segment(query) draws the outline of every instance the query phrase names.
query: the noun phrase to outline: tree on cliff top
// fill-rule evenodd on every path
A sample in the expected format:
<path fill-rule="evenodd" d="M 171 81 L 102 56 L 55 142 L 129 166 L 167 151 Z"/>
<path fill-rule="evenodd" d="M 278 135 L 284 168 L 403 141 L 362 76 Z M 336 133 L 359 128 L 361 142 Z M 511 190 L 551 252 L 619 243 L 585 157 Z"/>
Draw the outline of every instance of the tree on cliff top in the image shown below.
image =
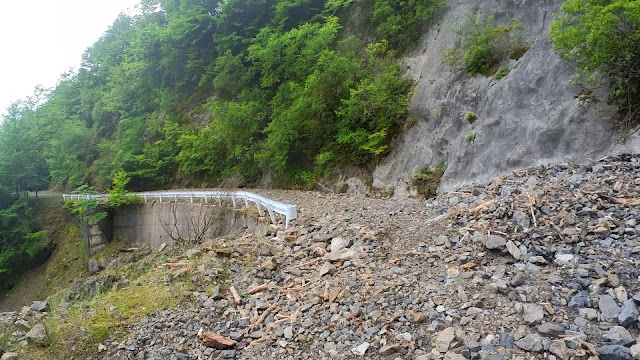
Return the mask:
<path fill-rule="evenodd" d="M 640 116 L 640 0 L 568 0 L 561 7 L 561 13 L 555 14 L 556 18 L 551 27 L 550 39 L 561 58 L 575 60 L 578 71 L 576 81 L 588 90 L 603 84 L 610 87 L 609 99 L 610 103 L 617 105 L 621 116 L 621 124 L 624 129 L 637 123 Z"/>

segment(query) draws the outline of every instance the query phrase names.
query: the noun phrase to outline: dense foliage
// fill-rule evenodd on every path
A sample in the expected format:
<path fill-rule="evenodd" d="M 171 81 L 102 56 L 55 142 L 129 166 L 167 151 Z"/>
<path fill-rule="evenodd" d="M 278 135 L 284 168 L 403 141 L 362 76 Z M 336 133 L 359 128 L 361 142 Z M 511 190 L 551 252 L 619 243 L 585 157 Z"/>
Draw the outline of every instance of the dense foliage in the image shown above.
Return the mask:
<path fill-rule="evenodd" d="M 380 0 L 372 1 L 316 0 L 291 1 L 241 0 L 142 0 L 140 14 L 132 16 L 121 15 L 97 42 L 86 51 L 80 69 L 62 76 L 56 88 L 11 106 L 6 116 L 4 129 L 0 133 L 0 147 L 13 149 L 16 159 L 2 152 L 3 162 L 17 191 L 55 186 L 65 190 L 85 184 L 106 190 L 117 170 L 122 168 L 131 179 L 129 189 L 157 188 L 178 185 L 213 186 L 228 178 L 240 179 L 240 185 L 256 184 L 264 174 L 271 174 L 277 185 L 288 187 L 306 186 L 343 164 L 367 164 L 388 152 L 388 144 L 405 122 L 411 81 L 403 76 L 394 57 L 419 36 L 431 17 L 444 4 L 434 0 Z M 372 17 L 363 31 L 376 33 L 371 43 L 343 35 L 348 12 L 356 4 Z"/>
<path fill-rule="evenodd" d="M 589 92 L 604 80 L 610 88 L 610 101 L 618 106 L 625 126 L 637 121 L 640 110 L 640 0 L 568 0 L 563 4 L 552 25 L 550 39 L 562 58 L 575 60 L 578 68 L 577 80 Z M 604 76 L 597 76 L 593 74 L 600 74 Z"/>
<path fill-rule="evenodd" d="M 139 15 L 120 15 L 102 37 L 86 50 L 80 68 L 62 75 L 55 89 L 37 89 L 33 96 L 12 104 L 4 113 L 0 133 L 0 274 L 11 274 L 17 263 L 28 263 L 43 246 L 42 234 L 34 231 L 25 202 L 16 202 L 28 192 L 52 188 L 63 190 L 94 188 L 101 191 L 113 186 L 113 201 L 130 201 L 122 196 L 126 191 L 176 186 L 215 186 L 224 181 L 235 186 L 254 185 L 266 174 L 281 187 L 306 187 L 343 164 L 369 164 L 387 152 L 389 143 L 405 122 L 411 81 L 404 77 L 394 58 L 417 38 L 442 3 L 435 0 L 295 0 L 141 0 Z M 97 221 L 103 214 L 90 212 L 98 204 L 90 201 L 75 209 L 88 220 Z M 371 19 L 357 24 L 346 20 L 355 5 Z M 367 42 L 348 34 L 366 33 Z"/>
<path fill-rule="evenodd" d="M 46 230 L 36 231 L 37 226 L 33 220 L 32 210 L 26 200 L 20 200 L 1 210 L 0 211 L 0 292 L 12 286 L 17 280 L 18 274 L 29 267 L 42 261 L 49 253 L 50 248 L 49 243 L 45 240 Z"/>
<path fill-rule="evenodd" d="M 456 69 L 461 69 L 472 75 L 480 74 L 490 76 L 497 72 L 501 62 L 509 58 L 516 59 L 522 56 L 528 49 L 524 33 L 525 29 L 517 19 L 513 19 L 509 25 L 495 25 L 493 16 L 488 16 L 479 12 L 474 14 L 469 14 L 465 22 L 453 30 L 460 39 L 460 46 L 445 51 L 442 62 Z"/>

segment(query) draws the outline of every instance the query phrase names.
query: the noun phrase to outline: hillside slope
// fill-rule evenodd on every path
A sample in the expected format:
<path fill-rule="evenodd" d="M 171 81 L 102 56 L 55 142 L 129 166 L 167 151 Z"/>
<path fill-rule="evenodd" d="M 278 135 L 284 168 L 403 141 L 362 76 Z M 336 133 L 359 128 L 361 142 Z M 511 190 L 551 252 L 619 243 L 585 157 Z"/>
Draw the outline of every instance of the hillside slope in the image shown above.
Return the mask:
<path fill-rule="evenodd" d="M 563 0 L 529 1 L 478 1 L 462 0 L 450 3 L 436 24 L 429 28 L 418 46 L 403 59 L 407 72 L 417 82 L 410 108 L 410 117 L 417 119 L 417 125 L 402 134 L 393 146 L 393 152 L 379 164 L 374 173 L 374 187 L 398 186 L 395 193 L 403 195 L 403 180 L 422 167 L 443 161 L 448 165 L 440 189 L 449 190 L 474 181 L 487 181 L 497 176 L 528 166 L 599 158 L 608 154 L 640 150 L 640 138 L 635 131 L 629 136 L 614 130 L 611 119 L 616 110 L 606 105 L 606 92 L 599 94 L 604 101 L 596 103 L 583 103 L 579 98 L 579 88 L 573 84 L 571 78 L 576 72 L 574 63 L 560 60 L 549 41 L 549 28 Z M 500 80 L 480 75 L 473 76 L 453 71 L 441 63 L 442 53 L 460 41 L 452 29 L 463 23 L 468 15 L 482 9 L 486 15 L 493 15 L 497 24 L 506 24 L 515 18 L 524 25 L 530 48 L 520 59 L 503 62 L 502 66 L 512 70 Z M 464 117 L 467 112 L 476 113 L 477 119 L 472 126 Z M 467 134 L 474 134 L 473 142 L 468 140 Z"/>

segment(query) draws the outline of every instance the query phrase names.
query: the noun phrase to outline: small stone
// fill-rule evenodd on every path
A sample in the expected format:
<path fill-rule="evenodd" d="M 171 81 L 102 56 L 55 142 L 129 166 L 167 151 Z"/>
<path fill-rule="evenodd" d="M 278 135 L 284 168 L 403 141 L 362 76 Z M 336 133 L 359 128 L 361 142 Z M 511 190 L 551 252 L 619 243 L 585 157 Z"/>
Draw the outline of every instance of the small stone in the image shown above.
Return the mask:
<path fill-rule="evenodd" d="M 544 257 L 540 256 L 531 256 L 533 257 L 529 258 L 529 262 L 533 263 L 534 264 L 543 265 L 547 263 L 547 261 Z"/>
<path fill-rule="evenodd" d="M 359 356 L 364 356 L 366 352 L 370 346 L 370 343 L 368 342 L 364 342 L 362 343 L 356 347 L 352 348 L 351 351 L 354 355 Z"/>
<path fill-rule="evenodd" d="M 600 297 L 598 305 L 603 317 L 608 320 L 617 318 L 620 312 L 620 309 L 611 296 L 605 294 Z"/>
<path fill-rule="evenodd" d="M 221 350 L 229 348 L 235 346 L 236 342 L 231 339 L 225 337 L 218 333 L 208 331 L 202 333 L 199 337 L 201 338 L 205 345 Z"/>
<path fill-rule="evenodd" d="M 519 340 L 521 339 L 530 333 L 529 328 L 523 325 L 521 325 L 515 330 L 514 334 L 514 338 L 515 340 Z"/>
<path fill-rule="evenodd" d="M 284 328 L 284 330 L 283 334 L 286 339 L 292 339 L 293 337 L 293 330 L 292 326 L 288 326 Z"/>
<path fill-rule="evenodd" d="M 331 240 L 330 251 L 333 252 L 339 252 L 347 246 L 348 242 L 348 241 L 341 237 L 336 237 Z"/>
<path fill-rule="evenodd" d="M 455 353 L 451 351 L 450 351 L 446 353 L 444 357 L 444 360 L 466 360 L 466 359 L 463 355 Z"/>
<path fill-rule="evenodd" d="M 542 342 L 543 338 L 537 334 L 530 334 L 519 340 L 514 344 L 524 350 L 534 352 L 539 352 L 543 350 L 543 346 Z"/>
<path fill-rule="evenodd" d="M 442 246 L 446 244 L 448 242 L 448 238 L 446 236 L 442 235 L 438 236 L 434 239 L 434 245 L 438 246 Z"/>
<path fill-rule="evenodd" d="M 49 307 L 49 305 L 47 301 L 33 301 L 32 306 L 31 304 L 31 309 L 35 311 L 41 311 L 39 312 L 46 311 Z"/>
<path fill-rule="evenodd" d="M 616 274 L 612 273 L 608 273 L 607 275 L 607 279 L 609 283 L 610 286 L 615 288 L 619 286 L 620 282 L 619 278 Z"/>
<path fill-rule="evenodd" d="M 99 271 L 100 273 L 100 268 L 96 259 L 89 259 L 88 264 L 88 269 L 91 274 L 97 274 Z"/>
<path fill-rule="evenodd" d="M 630 349 L 625 347 L 621 345 L 604 345 L 602 346 L 596 347 L 596 351 L 600 354 L 600 360 L 634 360 L 630 353 Z"/>
<path fill-rule="evenodd" d="M 18 353 L 14 352 L 5 352 L 0 359 L 1 360 L 17 360 L 18 358 Z"/>
<path fill-rule="evenodd" d="M 571 254 L 556 254 L 554 262 L 559 265 L 561 266 L 565 266 L 569 265 L 573 263 L 575 259 L 575 256 Z"/>
<path fill-rule="evenodd" d="M 45 346 L 48 344 L 49 340 L 47 332 L 45 326 L 41 324 L 36 324 L 25 336 L 28 340 L 30 342 L 40 346 Z"/>
<path fill-rule="evenodd" d="M 521 260 L 522 258 L 522 253 L 518 247 L 512 241 L 508 241 L 506 244 L 507 249 L 510 254 L 513 258 L 517 260 Z"/>
<path fill-rule="evenodd" d="M 455 338 L 455 330 L 453 327 L 449 327 L 439 332 L 435 340 L 435 346 L 438 351 L 442 353 L 446 353 L 449 349 L 450 344 Z"/>
<path fill-rule="evenodd" d="M 621 326 L 614 326 L 606 333 L 603 336 L 608 339 L 615 344 L 626 344 L 634 341 L 634 337 L 630 334 L 628 330 Z"/>
<path fill-rule="evenodd" d="M 491 235 L 486 239 L 485 243 L 485 247 L 491 250 L 501 250 L 505 248 L 507 242 L 505 238 L 495 235 Z"/>
<path fill-rule="evenodd" d="M 633 299 L 629 299 L 624 302 L 622 307 L 618 316 L 618 322 L 621 326 L 628 327 L 638 321 L 639 313 L 638 309 Z"/>
<path fill-rule="evenodd" d="M 592 308 L 583 308 L 579 309 L 579 315 L 589 320 L 596 320 L 597 318 L 597 310 Z"/>
<path fill-rule="evenodd" d="M 401 333 L 396 335 L 395 338 L 396 340 L 401 341 L 411 341 L 413 338 L 412 334 L 407 332 L 403 333 Z"/>
<path fill-rule="evenodd" d="M 550 342 L 549 350 L 550 352 L 555 355 L 562 360 L 566 360 L 569 358 L 571 351 L 566 345 L 564 341 L 565 340 L 554 340 Z"/>
<path fill-rule="evenodd" d="M 614 289 L 614 292 L 616 296 L 616 298 L 620 303 L 624 303 L 627 299 L 628 301 L 628 295 L 626 289 L 623 287 L 621 286 Z"/>
<path fill-rule="evenodd" d="M 504 332 L 500 332 L 499 345 L 507 349 L 512 349 L 515 343 L 514 334 L 507 332 L 502 331 Z"/>
<path fill-rule="evenodd" d="M 234 349 L 228 349 L 226 350 L 222 350 L 221 353 L 221 357 L 224 358 L 235 358 L 236 354 L 236 350 Z"/>
<path fill-rule="evenodd" d="M 544 311 L 542 306 L 537 304 L 529 303 L 523 304 L 524 316 L 524 321 L 529 324 L 534 324 L 540 322 L 544 317 Z"/>
<path fill-rule="evenodd" d="M 319 276 L 321 277 L 326 274 L 333 275 L 331 274 L 335 273 L 336 269 L 335 265 L 334 265 L 329 262 L 325 262 L 318 271 L 319 272 Z"/>
<path fill-rule="evenodd" d="M 527 229 L 529 228 L 531 224 L 531 220 L 529 216 L 530 215 L 528 215 L 522 211 L 518 210 L 515 210 L 513 214 L 513 219 L 516 224 L 522 229 Z"/>
<path fill-rule="evenodd" d="M 640 343 L 633 345 L 629 350 L 631 356 L 636 360 L 640 360 Z"/>
<path fill-rule="evenodd" d="M 570 299 L 568 306 L 572 308 L 577 309 L 582 308 L 586 306 L 587 299 L 589 298 L 589 292 L 585 290 L 579 292 Z"/>
<path fill-rule="evenodd" d="M 262 263 L 260 267 L 261 269 L 266 270 L 270 270 L 272 271 L 276 269 L 278 265 L 278 263 L 275 257 L 270 257 L 265 260 Z"/>
<path fill-rule="evenodd" d="M 561 335 L 565 333 L 565 329 L 562 325 L 558 324 L 550 323 L 544 323 L 540 325 L 539 325 L 537 329 L 540 334 L 547 336 L 557 336 Z"/>
<path fill-rule="evenodd" d="M 400 344 L 393 344 L 391 345 L 386 345 L 381 347 L 378 351 L 379 354 L 382 355 L 388 355 L 392 354 L 396 352 L 402 348 Z"/>

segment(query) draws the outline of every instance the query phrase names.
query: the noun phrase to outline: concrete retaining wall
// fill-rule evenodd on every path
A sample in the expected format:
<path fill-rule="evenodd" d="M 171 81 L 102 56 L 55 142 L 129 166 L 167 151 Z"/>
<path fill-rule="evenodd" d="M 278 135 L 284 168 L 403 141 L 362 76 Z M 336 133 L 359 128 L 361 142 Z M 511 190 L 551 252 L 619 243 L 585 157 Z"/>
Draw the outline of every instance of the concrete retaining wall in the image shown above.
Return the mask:
<path fill-rule="evenodd" d="M 176 238 L 189 239 L 194 239 L 200 236 L 204 239 L 208 239 L 226 235 L 247 226 L 249 232 L 264 234 L 267 226 L 259 222 L 252 216 L 246 216 L 246 210 L 234 209 L 224 206 L 215 206 L 196 204 L 173 203 L 148 203 L 124 206 L 115 209 L 113 216 L 113 237 L 119 239 L 130 240 L 139 245 L 147 244 L 157 247 L 164 243 L 171 244 Z"/>

